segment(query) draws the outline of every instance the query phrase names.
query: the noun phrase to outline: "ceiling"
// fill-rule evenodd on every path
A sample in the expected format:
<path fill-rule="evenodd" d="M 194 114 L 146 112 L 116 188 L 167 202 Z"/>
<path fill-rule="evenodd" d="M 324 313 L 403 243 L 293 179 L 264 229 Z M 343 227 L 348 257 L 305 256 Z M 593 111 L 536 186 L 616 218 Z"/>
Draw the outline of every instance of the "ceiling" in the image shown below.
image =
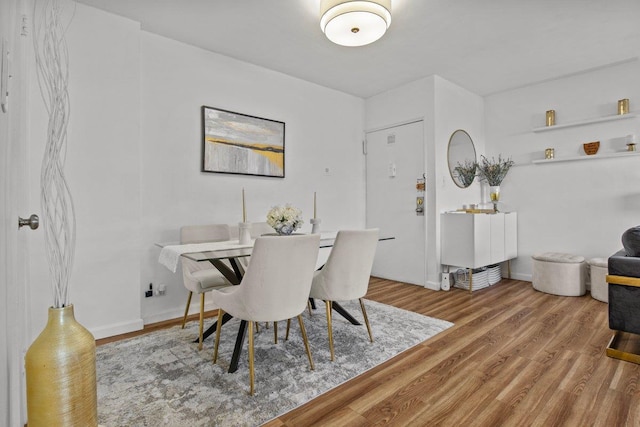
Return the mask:
<path fill-rule="evenodd" d="M 366 98 L 417 79 L 436 74 L 481 96 L 617 63 L 634 60 L 640 55 L 640 0 L 392 0 L 392 23 L 384 37 L 369 46 L 351 48 L 334 45 L 320 32 L 318 0 L 75 0 L 140 22 L 144 30 L 357 96 Z"/>

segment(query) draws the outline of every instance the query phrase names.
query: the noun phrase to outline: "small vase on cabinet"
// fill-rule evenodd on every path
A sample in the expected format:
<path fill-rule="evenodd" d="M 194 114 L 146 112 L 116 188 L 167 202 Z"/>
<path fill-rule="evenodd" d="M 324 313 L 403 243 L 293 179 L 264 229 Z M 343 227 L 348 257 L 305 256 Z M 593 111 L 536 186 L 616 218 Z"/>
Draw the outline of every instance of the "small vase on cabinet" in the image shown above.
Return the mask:
<path fill-rule="evenodd" d="M 490 192 L 490 198 L 493 204 L 495 213 L 496 212 L 500 212 L 498 210 L 498 202 L 500 198 L 500 186 L 490 186 L 489 190 Z"/>

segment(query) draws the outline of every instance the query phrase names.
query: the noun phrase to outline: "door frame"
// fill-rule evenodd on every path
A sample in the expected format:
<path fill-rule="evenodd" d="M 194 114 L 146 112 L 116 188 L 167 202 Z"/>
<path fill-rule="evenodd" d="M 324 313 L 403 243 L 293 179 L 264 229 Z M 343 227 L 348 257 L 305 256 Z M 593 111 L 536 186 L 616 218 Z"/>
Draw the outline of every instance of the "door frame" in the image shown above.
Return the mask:
<path fill-rule="evenodd" d="M 9 0 L 0 4 L 0 38 L 7 39 L 10 62 L 8 109 L 6 113 L 0 112 L 0 140 L 1 172 L 0 199 L 3 205 L 0 221 L 0 305 L 2 320 L 0 324 L 0 358 L 5 364 L 6 379 L 3 375 L 0 391 L 0 425 L 23 426 L 26 420 L 26 392 L 24 370 L 24 354 L 29 343 L 29 308 L 26 302 L 29 289 L 26 231 L 19 231 L 17 225 L 19 215 L 29 216 L 27 199 L 29 188 L 27 183 L 28 97 L 27 83 L 29 79 L 27 55 L 30 51 L 27 44 L 31 39 L 27 35 L 29 31 L 25 26 L 30 15 L 27 11 L 31 4 L 31 0 Z"/>

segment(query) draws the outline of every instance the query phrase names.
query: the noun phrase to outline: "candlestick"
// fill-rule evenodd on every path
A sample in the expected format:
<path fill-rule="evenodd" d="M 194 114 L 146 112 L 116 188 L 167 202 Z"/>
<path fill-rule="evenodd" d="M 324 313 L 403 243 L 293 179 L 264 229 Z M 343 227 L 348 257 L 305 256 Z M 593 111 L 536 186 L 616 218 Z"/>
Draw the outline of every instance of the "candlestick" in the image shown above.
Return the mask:
<path fill-rule="evenodd" d="M 245 196 L 244 187 L 242 190 L 242 206 L 243 222 L 246 222 L 246 211 Z"/>
<path fill-rule="evenodd" d="M 313 217 L 315 220 L 316 216 L 316 192 L 314 192 L 314 204 Z"/>

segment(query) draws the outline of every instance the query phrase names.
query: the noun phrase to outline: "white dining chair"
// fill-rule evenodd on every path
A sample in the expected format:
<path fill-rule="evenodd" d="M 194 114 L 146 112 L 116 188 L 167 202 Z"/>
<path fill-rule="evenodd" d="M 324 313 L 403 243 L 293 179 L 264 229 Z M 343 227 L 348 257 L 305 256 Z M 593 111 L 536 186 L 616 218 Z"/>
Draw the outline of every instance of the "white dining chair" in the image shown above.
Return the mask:
<path fill-rule="evenodd" d="M 329 343 L 331 361 L 334 361 L 334 350 L 332 324 L 332 301 L 348 301 L 358 298 L 371 343 L 374 341 L 362 297 L 366 295 L 378 240 L 379 229 L 369 229 L 367 230 L 343 230 L 339 231 L 328 259 L 323 268 L 315 272 L 310 292 L 310 298 L 325 300 Z"/>
<path fill-rule="evenodd" d="M 205 298 L 205 293 L 220 288 L 231 286 L 231 283 L 212 265 L 208 262 L 196 262 L 180 256 L 182 268 L 184 285 L 189 292 L 182 324 L 182 328 L 184 329 L 193 293 L 200 294 L 200 309 L 199 340 L 198 349 L 201 350 L 203 345 L 203 330 Z M 210 242 L 230 240 L 230 235 L 229 226 L 225 224 L 183 226 L 180 231 L 180 240 L 181 244 Z"/>
<path fill-rule="evenodd" d="M 297 317 L 300 327 L 311 370 L 314 366 L 301 313 L 305 310 L 318 253 L 320 235 L 275 236 L 258 237 L 255 242 L 250 263 L 240 285 L 212 291 L 213 302 L 219 307 L 218 325 L 214 349 L 213 364 L 217 361 L 221 331 L 222 319 L 225 312 L 248 323 L 250 394 L 254 394 L 254 347 L 253 326 L 254 322 L 275 322 Z"/>

